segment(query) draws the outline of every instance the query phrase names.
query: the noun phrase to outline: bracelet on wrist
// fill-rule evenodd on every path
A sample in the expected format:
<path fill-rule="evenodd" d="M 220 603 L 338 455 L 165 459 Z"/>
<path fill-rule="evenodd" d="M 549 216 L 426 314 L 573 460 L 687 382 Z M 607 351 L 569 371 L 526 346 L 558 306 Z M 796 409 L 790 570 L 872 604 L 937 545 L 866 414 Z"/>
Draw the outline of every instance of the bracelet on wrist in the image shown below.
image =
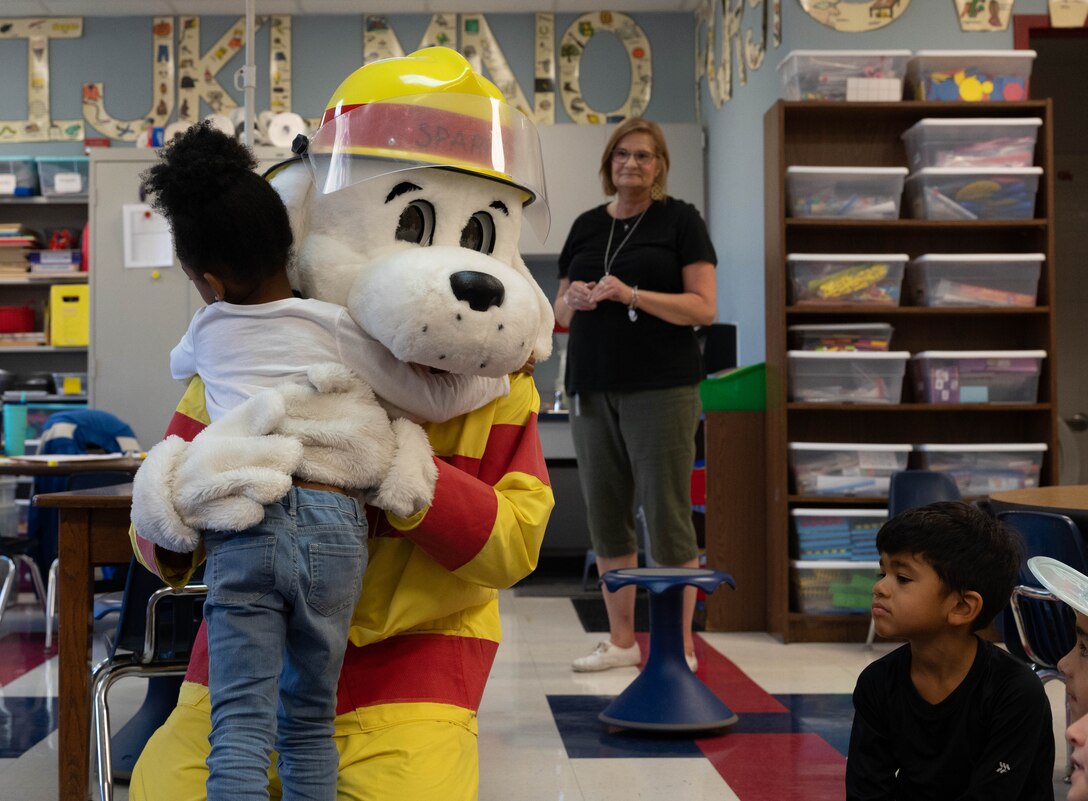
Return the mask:
<path fill-rule="evenodd" d="M 633 322 L 636 321 L 638 316 L 636 310 L 638 303 L 638 285 L 631 285 L 632 292 L 631 299 L 628 305 L 628 314 L 629 320 Z"/>

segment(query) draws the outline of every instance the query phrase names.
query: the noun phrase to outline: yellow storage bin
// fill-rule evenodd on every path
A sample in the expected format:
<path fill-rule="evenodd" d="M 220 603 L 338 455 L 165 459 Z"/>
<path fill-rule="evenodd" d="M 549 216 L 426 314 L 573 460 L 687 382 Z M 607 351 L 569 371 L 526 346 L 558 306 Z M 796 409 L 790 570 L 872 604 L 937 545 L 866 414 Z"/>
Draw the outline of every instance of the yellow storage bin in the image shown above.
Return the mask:
<path fill-rule="evenodd" d="M 48 325 L 50 343 L 55 346 L 87 346 L 89 342 L 89 285 L 55 285 L 51 286 L 48 316 L 49 320 Z"/>

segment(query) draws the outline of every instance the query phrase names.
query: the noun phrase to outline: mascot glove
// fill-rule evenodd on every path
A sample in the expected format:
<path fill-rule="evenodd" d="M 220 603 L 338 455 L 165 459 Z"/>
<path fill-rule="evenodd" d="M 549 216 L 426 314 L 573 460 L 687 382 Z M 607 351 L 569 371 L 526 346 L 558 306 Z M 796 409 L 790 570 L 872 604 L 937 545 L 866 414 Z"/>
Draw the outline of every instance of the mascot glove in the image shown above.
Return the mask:
<path fill-rule="evenodd" d="M 304 456 L 296 474 L 306 480 L 352 489 L 362 489 L 377 486 L 390 470 L 396 446 L 396 440 L 388 415 L 375 396 L 372 389 L 347 368 L 335 363 L 323 363 L 312 366 L 308 372 L 309 385 L 288 385 L 277 388 L 285 403 L 285 416 L 275 432 L 301 442 Z"/>
<path fill-rule="evenodd" d="M 396 450 L 390 470 L 370 499 L 371 503 L 401 518 L 410 517 L 433 501 L 438 472 L 426 432 L 417 424 L 404 418 L 393 421 L 393 429 L 396 436 Z"/>
<path fill-rule="evenodd" d="M 286 386 L 279 389 L 286 401 L 286 417 L 276 432 L 300 440 L 305 451 L 297 475 L 307 480 L 355 489 L 369 489 L 368 501 L 399 516 L 408 517 L 432 502 L 437 478 L 437 469 L 426 433 L 420 426 L 405 419 L 391 421 L 369 386 L 348 369 L 337 363 L 325 363 L 312 366 L 307 375 L 312 386 Z"/>
<path fill-rule="evenodd" d="M 283 421 L 286 409 L 282 396 L 276 391 L 267 391 L 245 402 L 202 431 L 190 444 L 171 436 L 152 449 L 134 479 L 132 519 L 140 536 L 172 551 L 189 552 L 196 548 L 201 530 L 241 531 L 252 527 L 264 519 L 263 505 L 276 501 L 288 492 L 304 451 L 301 444 L 285 436 L 268 435 Z"/>

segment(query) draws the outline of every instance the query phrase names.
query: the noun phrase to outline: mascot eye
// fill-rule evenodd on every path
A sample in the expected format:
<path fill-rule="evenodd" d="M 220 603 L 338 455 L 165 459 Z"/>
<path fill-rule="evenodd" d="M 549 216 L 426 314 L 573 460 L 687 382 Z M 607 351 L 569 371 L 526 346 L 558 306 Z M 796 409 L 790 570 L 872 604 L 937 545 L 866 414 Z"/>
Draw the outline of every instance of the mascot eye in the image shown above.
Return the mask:
<path fill-rule="evenodd" d="M 435 217 L 434 207 L 428 201 L 418 200 L 409 204 L 402 212 L 399 219 L 395 236 L 396 240 L 427 246 L 432 244 L 434 231 Z"/>
<path fill-rule="evenodd" d="M 495 243 L 495 228 L 493 219 L 489 213 L 481 211 L 474 214 L 468 221 L 461 233 L 460 243 L 462 247 L 486 254 L 492 254 Z"/>

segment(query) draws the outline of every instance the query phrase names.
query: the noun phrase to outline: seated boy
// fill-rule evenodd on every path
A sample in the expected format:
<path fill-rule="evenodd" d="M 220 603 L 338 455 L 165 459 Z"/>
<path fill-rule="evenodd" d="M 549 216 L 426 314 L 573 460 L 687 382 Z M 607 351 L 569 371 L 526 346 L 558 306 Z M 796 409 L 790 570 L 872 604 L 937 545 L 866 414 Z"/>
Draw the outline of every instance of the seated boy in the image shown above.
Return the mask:
<path fill-rule="evenodd" d="M 1053 799 L 1054 740 L 1050 707 L 1041 683 L 1026 665 L 977 635 L 1007 603 L 1021 563 L 1020 539 L 1012 530 L 969 504 L 946 502 L 913 509 L 888 521 L 877 534 L 881 571 L 873 591 L 873 614 L 877 633 L 886 638 L 905 639 L 908 643 L 868 666 L 859 677 L 853 698 L 855 711 L 846 772 L 847 801 L 973 799 L 989 801 Z"/>

